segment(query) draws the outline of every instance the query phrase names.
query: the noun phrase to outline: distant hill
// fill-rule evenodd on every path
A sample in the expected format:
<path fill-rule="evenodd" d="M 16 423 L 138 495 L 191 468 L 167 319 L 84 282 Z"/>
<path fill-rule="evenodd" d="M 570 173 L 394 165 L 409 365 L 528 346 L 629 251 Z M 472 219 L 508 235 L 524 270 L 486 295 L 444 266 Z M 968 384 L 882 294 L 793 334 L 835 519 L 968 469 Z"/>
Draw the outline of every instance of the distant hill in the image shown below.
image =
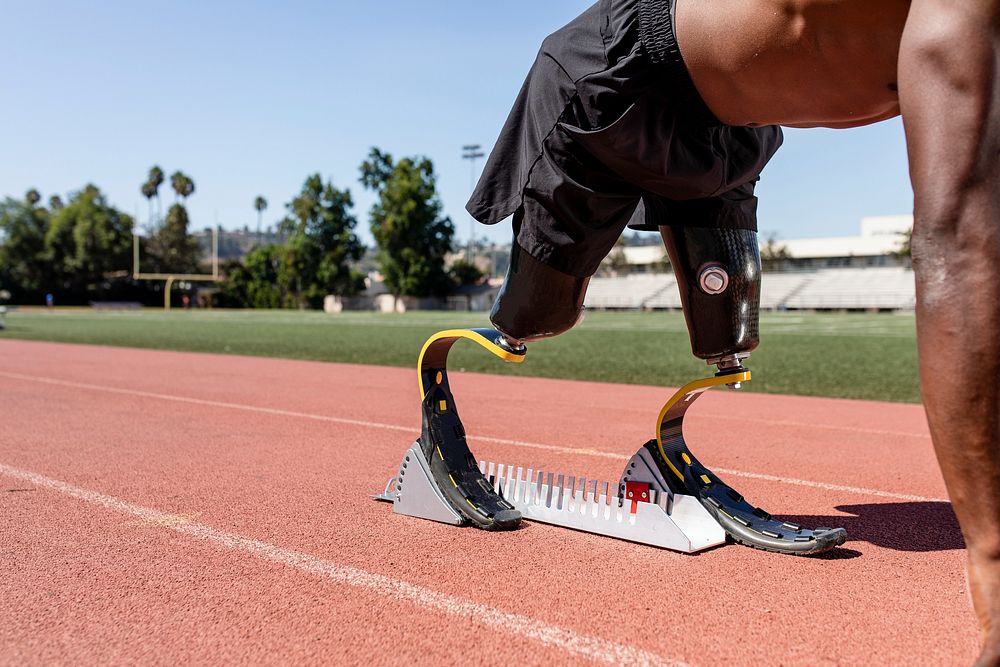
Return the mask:
<path fill-rule="evenodd" d="M 271 230 L 262 231 L 259 235 L 245 227 L 243 230 L 221 230 L 219 234 L 219 260 L 236 259 L 243 259 L 256 245 L 282 244 L 287 240 L 285 236 Z M 212 233 L 210 227 L 192 234 L 201 246 L 205 256 L 211 256 Z"/>

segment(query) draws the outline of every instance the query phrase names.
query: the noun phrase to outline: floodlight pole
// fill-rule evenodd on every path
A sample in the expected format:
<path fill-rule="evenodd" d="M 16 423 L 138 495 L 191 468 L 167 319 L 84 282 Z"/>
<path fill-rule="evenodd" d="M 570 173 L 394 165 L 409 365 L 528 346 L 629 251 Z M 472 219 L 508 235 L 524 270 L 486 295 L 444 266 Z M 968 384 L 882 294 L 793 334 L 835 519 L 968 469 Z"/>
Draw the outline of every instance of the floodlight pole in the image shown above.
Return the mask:
<path fill-rule="evenodd" d="M 217 224 L 213 227 L 212 246 L 212 256 L 213 276 L 217 281 L 219 277 L 219 258 L 218 254 L 219 238 L 219 225 Z"/>
<path fill-rule="evenodd" d="M 481 149 L 481 145 L 475 144 L 471 144 L 462 146 L 463 153 L 462 158 L 470 161 L 470 195 L 475 187 L 475 163 L 477 159 L 485 156 Z M 474 263 L 473 250 L 474 246 L 475 220 L 470 213 L 470 233 L 468 242 L 467 259 L 470 263 Z"/>

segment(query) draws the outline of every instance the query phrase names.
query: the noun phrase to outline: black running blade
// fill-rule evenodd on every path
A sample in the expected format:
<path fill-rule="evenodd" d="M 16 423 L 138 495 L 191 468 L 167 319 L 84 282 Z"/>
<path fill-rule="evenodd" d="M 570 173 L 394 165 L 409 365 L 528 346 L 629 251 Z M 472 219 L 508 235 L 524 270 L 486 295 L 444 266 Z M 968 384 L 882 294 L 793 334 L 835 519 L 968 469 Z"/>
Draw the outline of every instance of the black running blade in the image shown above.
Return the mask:
<path fill-rule="evenodd" d="M 828 551 L 844 544 L 848 536 L 843 528 L 822 528 L 810 529 L 774 518 L 771 514 L 748 503 L 742 495 L 726 484 L 692 455 L 677 428 L 674 437 L 664 438 L 663 453 L 655 439 L 645 445 L 661 468 L 661 472 L 674 492 L 697 497 L 733 540 L 743 545 L 767 551 L 796 555 L 814 555 Z"/>
<path fill-rule="evenodd" d="M 468 447 L 464 428 L 458 414 L 454 399 L 448 387 L 446 371 L 432 373 L 437 376 L 437 381 L 432 383 L 423 402 L 423 426 L 420 442 L 434 480 L 450 505 L 464 517 L 478 527 L 488 530 L 509 530 L 519 527 L 522 515 L 497 492 L 481 472 L 476 459 Z"/>

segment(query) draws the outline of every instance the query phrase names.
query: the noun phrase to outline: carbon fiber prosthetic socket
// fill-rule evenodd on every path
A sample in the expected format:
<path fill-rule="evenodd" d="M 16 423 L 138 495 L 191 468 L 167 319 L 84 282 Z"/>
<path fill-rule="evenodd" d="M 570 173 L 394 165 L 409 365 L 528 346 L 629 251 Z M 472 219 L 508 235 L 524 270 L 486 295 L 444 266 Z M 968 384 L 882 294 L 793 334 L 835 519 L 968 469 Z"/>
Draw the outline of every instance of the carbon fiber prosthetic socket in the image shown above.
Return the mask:
<path fill-rule="evenodd" d="M 760 260 L 756 231 L 739 229 L 664 226 L 659 228 L 675 273 L 694 355 L 713 363 L 729 358 L 746 356 L 757 347 L 759 340 Z"/>
<path fill-rule="evenodd" d="M 512 343 L 526 342 L 557 335 L 571 329 L 583 318 L 583 301 L 590 278 L 580 278 L 565 274 L 542 263 L 518 246 L 516 242 L 512 246 L 511 262 L 504 282 L 493 306 L 490 317 L 492 324 Z"/>

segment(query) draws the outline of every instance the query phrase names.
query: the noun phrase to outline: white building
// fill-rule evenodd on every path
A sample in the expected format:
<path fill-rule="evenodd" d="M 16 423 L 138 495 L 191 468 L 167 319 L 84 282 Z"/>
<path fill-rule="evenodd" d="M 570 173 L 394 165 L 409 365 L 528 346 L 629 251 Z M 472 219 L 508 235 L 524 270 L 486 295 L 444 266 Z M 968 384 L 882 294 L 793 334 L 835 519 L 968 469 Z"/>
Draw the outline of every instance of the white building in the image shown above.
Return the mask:
<path fill-rule="evenodd" d="M 897 256 L 904 243 L 905 235 L 912 227 L 912 215 L 867 217 L 862 219 L 860 235 L 853 236 L 799 239 L 776 242 L 778 246 L 784 246 L 791 258 L 791 265 L 798 268 L 901 266 L 905 264 L 905 258 Z"/>
<path fill-rule="evenodd" d="M 912 228 L 912 215 L 866 217 L 861 220 L 860 235 L 773 241 L 773 249 L 785 249 L 789 259 L 780 263 L 780 269 L 810 269 L 846 267 L 883 267 L 907 265 L 906 259 L 897 255 L 905 239 L 904 234 Z M 627 246 L 622 249 L 629 272 L 664 272 L 666 253 L 662 244 L 638 246 Z M 762 238 L 760 243 L 763 250 L 768 242 Z"/>

